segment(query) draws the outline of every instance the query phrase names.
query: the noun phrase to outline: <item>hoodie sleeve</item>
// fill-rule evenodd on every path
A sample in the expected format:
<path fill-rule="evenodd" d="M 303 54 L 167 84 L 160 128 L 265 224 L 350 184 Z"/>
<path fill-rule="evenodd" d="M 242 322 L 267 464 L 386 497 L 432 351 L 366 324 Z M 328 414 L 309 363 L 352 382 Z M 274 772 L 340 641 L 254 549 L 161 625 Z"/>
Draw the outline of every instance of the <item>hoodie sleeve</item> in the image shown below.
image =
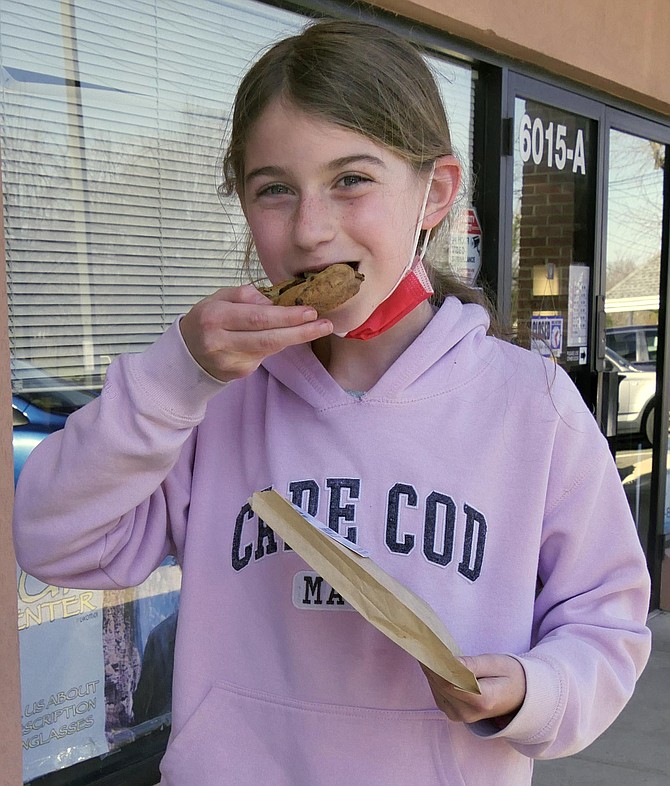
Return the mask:
<path fill-rule="evenodd" d="M 203 420 L 208 400 L 224 386 L 201 369 L 189 355 L 176 322 L 145 352 L 120 356 L 110 365 L 101 396 L 69 417 L 64 428 L 43 440 L 32 452 L 21 473 L 16 491 L 13 528 L 17 560 L 23 569 L 43 581 L 72 587 L 111 588 L 140 584 L 171 552 L 179 558 L 190 497 L 191 469 L 196 426 Z"/>
<path fill-rule="evenodd" d="M 650 654 L 651 634 L 646 625 L 650 595 L 650 582 L 644 556 L 620 479 L 608 445 L 586 409 L 573 418 L 559 420 L 543 526 L 538 575 L 540 590 L 536 599 L 531 650 L 517 657 L 525 670 L 527 685 L 526 701 L 510 724 L 495 736 L 507 739 L 517 750 L 533 758 L 556 758 L 573 754 L 589 745 L 614 721 L 631 696 Z"/>

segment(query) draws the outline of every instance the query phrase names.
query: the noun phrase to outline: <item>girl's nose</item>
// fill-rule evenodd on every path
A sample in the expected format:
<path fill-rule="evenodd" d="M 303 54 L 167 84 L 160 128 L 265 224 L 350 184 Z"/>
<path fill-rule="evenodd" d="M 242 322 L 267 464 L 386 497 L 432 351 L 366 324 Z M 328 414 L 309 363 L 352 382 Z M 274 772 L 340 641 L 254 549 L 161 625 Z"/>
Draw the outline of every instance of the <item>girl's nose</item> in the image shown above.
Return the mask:
<path fill-rule="evenodd" d="M 320 244 L 333 239 L 337 230 L 336 218 L 333 208 L 326 199 L 314 195 L 301 197 L 294 218 L 294 240 L 297 246 L 306 250 L 312 250 Z"/>

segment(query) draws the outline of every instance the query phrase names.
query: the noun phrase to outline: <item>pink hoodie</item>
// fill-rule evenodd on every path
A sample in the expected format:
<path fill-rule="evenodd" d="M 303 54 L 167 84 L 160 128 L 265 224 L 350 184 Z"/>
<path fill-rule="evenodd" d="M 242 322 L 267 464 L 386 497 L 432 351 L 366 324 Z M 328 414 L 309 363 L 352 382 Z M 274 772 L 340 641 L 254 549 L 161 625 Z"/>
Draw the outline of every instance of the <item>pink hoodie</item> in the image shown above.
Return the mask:
<path fill-rule="evenodd" d="M 33 452 L 20 477 L 15 508 L 15 541 L 20 565 L 44 581 L 74 587 L 116 588 L 139 583 L 171 552 L 177 556 L 183 572 L 175 661 L 172 737 L 162 764 L 163 785 L 382 786 L 520 786 L 531 783 L 532 758 L 570 755 L 588 744 L 612 722 L 629 698 L 650 651 L 650 635 L 645 625 L 650 590 L 644 558 L 609 448 L 568 376 L 536 355 L 485 335 L 488 319 L 482 309 L 450 298 L 415 342 L 360 400 L 339 388 L 306 345 L 271 356 L 253 376 L 224 386 L 204 373 L 188 354 L 175 323 L 147 352 L 122 356 L 111 365 L 101 397 L 70 417 L 64 430 L 49 437 Z M 381 566 L 434 606 L 466 654 L 506 652 L 519 658 L 527 677 L 525 704 L 505 730 L 452 723 L 437 709 L 418 663 L 360 617 L 251 511 L 246 501 L 253 491 L 271 486 L 365 548 Z"/>

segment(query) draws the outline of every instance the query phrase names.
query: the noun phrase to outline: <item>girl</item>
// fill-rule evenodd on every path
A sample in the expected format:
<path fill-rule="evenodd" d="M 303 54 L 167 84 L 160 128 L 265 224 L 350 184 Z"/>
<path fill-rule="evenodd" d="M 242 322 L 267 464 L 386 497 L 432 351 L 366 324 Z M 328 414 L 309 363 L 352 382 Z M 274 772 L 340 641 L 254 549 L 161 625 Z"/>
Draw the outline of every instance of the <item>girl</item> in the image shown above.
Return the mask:
<path fill-rule="evenodd" d="M 15 537 L 19 562 L 43 581 L 75 587 L 119 587 L 141 583 L 169 552 L 178 556 L 183 578 L 175 656 L 172 737 L 162 764 L 164 786 L 270 783 L 274 786 L 382 785 L 519 786 L 531 781 L 532 758 L 566 756 L 587 745 L 609 725 L 626 703 L 649 654 L 650 637 L 645 625 L 650 590 L 645 564 L 609 447 L 567 376 L 539 356 L 489 336 L 489 315 L 467 290 L 423 267 L 427 235 L 445 219 L 458 191 L 460 174 L 436 84 L 414 48 L 381 28 L 353 22 L 321 22 L 274 46 L 249 70 L 236 98 L 231 141 L 224 163 L 225 188 L 239 196 L 261 266 L 272 283 L 345 261 L 366 277 L 357 296 L 322 318 L 305 306 L 275 307 L 251 285 L 221 290 L 199 303 L 143 353 L 121 356 L 111 365 L 102 394 L 35 450 L 21 476 L 16 500 Z M 482 688 L 480 697 L 463 693 L 429 672 L 363 620 L 255 515 L 246 502 L 253 491 L 271 486 L 367 550 L 380 565 L 430 603 L 459 642 Z"/>

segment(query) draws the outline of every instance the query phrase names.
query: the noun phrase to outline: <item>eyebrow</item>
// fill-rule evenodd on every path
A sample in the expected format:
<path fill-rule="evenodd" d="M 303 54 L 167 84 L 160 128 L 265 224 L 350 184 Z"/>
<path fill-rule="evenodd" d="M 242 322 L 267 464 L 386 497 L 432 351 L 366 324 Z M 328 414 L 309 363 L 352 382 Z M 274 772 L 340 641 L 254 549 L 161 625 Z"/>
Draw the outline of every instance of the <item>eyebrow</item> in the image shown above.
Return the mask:
<path fill-rule="evenodd" d="M 355 154 L 335 159 L 327 163 L 323 168 L 324 172 L 344 168 L 353 164 L 365 163 L 380 167 L 385 168 L 385 164 L 383 160 L 376 156 L 368 154 Z M 286 174 L 286 170 L 281 167 L 272 165 L 268 165 L 251 170 L 245 177 L 245 184 L 257 177 L 281 177 Z"/>

